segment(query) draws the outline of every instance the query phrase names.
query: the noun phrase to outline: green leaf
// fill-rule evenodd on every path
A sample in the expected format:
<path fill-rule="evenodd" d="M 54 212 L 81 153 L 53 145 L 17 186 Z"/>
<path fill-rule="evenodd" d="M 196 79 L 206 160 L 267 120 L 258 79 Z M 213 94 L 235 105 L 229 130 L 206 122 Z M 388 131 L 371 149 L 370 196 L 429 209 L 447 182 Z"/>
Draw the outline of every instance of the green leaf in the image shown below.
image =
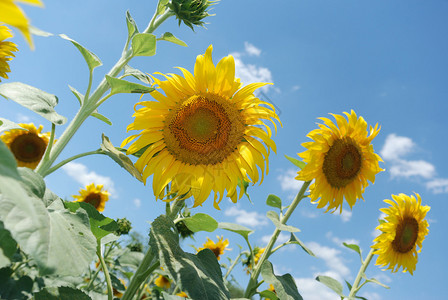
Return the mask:
<path fill-rule="evenodd" d="M 281 276 L 278 276 L 274 274 L 272 265 L 269 261 L 265 261 L 261 267 L 261 274 L 265 282 L 269 283 L 273 285 L 277 295 L 279 299 L 286 300 L 298 300 L 303 299 L 299 293 L 297 287 L 293 278 L 289 273 Z"/>
<path fill-rule="evenodd" d="M 271 194 L 267 197 L 266 204 L 272 207 L 275 207 L 281 209 L 282 207 L 282 203 L 281 199 L 278 196 Z"/>
<path fill-rule="evenodd" d="M 91 112 L 91 116 L 92 116 L 104 122 L 109 125 L 112 125 L 112 123 L 108 118 L 101 114 L 97 112 L 93 112 L 92 114 Z"/>
<path fill-rule="evenodd" d="M 32 86 L 17 82 L 10 83 L 7 83 L 0 85 L 0 95 L 15 102 L 35 112 L 56 125 L 63 125 L 67 120 L 66 118 L 58 114 L 54 109 L 58 102 L 58 98 L 54 95 L 45 92 Z"/>
<path fill-rule="evenodd" d="M 128 250 L 118 258 L 118 261 L 121 266 L 126 267 L 130 267 L 136 270 L 140 264 L 143 259 L 144 255 L 144 254 L 140 252 L 130 251 L 130 249 L 126 249 Z"/>
<path fill-rule="evenodd" d="M 62 199 L 60 198 L 50 190 L 47 188 L 45 191 L 45 193 L 42 199 L 43 203 L 44 203 L 45 207 L 49 207 L 53 202 L 58 201 L 61 203 L 62 203 Z"/>
<path fill-rule="evenodd" d="M 106 74 L 106 79 L 108 83 L 111 87 L 111 95 L 117 94 L 120 93 L 141 93 L 141 94 L 153 92 L 154 88 L 142 85 L 124 80 L 111 77 L 107 75 Z"/>
<path fill-rule="evenodd" d="M 274 292 L 270 290 L 265 290 L 261 292 L 260 291 L 259 295 L 265 298 L 267 298 L 273 300 L 280 300 Z"/>
<path fill-rule="evenodd" d="M 10 263 L 10 260 L 16 252 L 17 248 L 17 244 L 16 242 L 12 237 L 10 233 L 7 229 L 4 228 L 3 222 L 0 221 L 0 268 L 2 268 L 6 266 Z"/>
<path fill-rule="evenodd" d="M 366 275 L 362 276 L 365 278 L 367 282 L 369 282 L 377 284 L 387 289 L 390 289 L 390 287 L 380 282 L 376 279 L 374 278 L 370 278 L 368 279 L 364 276 Z"/>
<path fill-rule="evenodd" d="M 128 76 L 132 76 L 137 79 L 141 81 L 146 84 L 151 85 L 153 84 L 153 79 L 152 81 L 151 77 L 139 70 L 132 67 L 128 65 L 125 65 L 124 69 L 124 73 L 123 76 L 120 77 L 120 79 Z"/>
<path fill-rule="evenodd" d="M 105 153 L 107 155 L 110 157 L 123 168 L 127 171 L 133 176 L 140 181 L 143 182 L 143 179 L 141 173 L 137 170 L 132 162 L 129 157 L 128 157 L 120 151 L 115 148 L 110 141 L 108 137 L 103 134 L 102 135 L 102 143 L 100 147 Z"/>
<path fill-rule="evenodd" d="M 131 39 L 134 34 L 139 32 L 138 28 L 134 20 L 130 14 L 128 10 L 126 13 L 126 21 L 128 32 L 128 39 Z"/>
<path fill-rule="evenodd" d="M 22 180 L 20 175 L 17 169 L 17 163 L 14 156 L 10 151 L 3 141 L 0 138 L 0 177 L 3 176 L 15 179 L 20 181 Z M 1 193 L 1 189 L 0 187 L 0 191 Z"/>
<path fill-rule="evenodd" d="M 226 288 L 222 278 L 222 272 L 216 257 L 210 249 L 205 249 L 201 251 L 196 255 L 184 252 L 180 247 L 179 242 L 179 237 L 175 225 L 169 217 L 162 215 L 154 220 L 150 233 L 150 245 L 151 249 L 159 258 L 164 270 L 168 272 L 182 290 L 186 292 L 192 299 L 210 299 L 217 300 L 230 298 L 229 293 Z"/>
<path fill-rule="evenodd" d="M 62 286 L 64 287 L 46 288 L 34 294 L 34 300 L 93 300 L 88 296 L 83 291 L 69 287 Z"/>
<path fill-rule="evenodd" d="M 26 129 L 21 127 L 20 125 L 16 123 L 3 118 L 0 118 L 0 133 L 11 130 L 15 129 L 24 130 L 26 131 Z"/>
<path fill-rule="evenodd" d="M 39 198 L 43 198 L 45 193 L 46 187 L 45 183 L 41 175 L 28 168 L 20 167 L 18 170 L 24 184 L 23 183 L 24 188 Z"/>
<path fill-rule="evenodd" d="M 294 235 L 294 233 L 291 233 L 291 235 L 290 240 L 286 243 L 298 244 L 304 251 L 310 255 L 315 257 L 315 254 L 307 247 L 306 246 L 303 242 Z"/>
<path fill-rule="evenodd" d="M 79 102 L 80 106 L 83 104 L 84 100 L 84 95 L 82 94 L 74 88 L 73 87 L 69 85 L 69 87 L 71 91 L 75 96 Z"/>
<path fill-rule="evenodd" d="M 303 169 L 306 165 L 306 163 L 295 158 L 285 155 L 286 158 L 296 166 L 300 168 L 301 169 Z"/>
<path fill-rule="evenodd" d="M 187 44 L 183 41 L 174 36 L 173 34 L 169 32 L 165 32 L 158 40 L 162 40 L 171 42 L 178 45 L 185 47 L 187 47 Z"/>
<path fill-rule="evenodd" d="M 67 40 L 73 43 L 74 46 L 80 51 L 86 62 L 90 71 L 94 71 L 92 70 L 97 67 L 102 65 L 102 63 L 100 59 L 92 52 L 85 48 L 77 42 L 67 36 L 68 35 L 63 34 L 58 35 L 62 38 Z"/>
<path fill-rule="evenodd" d="M 322 283 L 331 289 L 339 295 L 340 297 L 344 297 L 343 293 L 343 288 L 341 284 L 336 280 L 331 277 L 327 276 L 320 275 L 316 277 L 316 280 Z"/>
<path fill-rule="evenodd" d="M 203 213 L 198 213 L 190 217 L 186 218 L 182 220 L 188 228 L 189 229 L 194 232 L 204 231 L 211 232 L 215 231 L 218 227 L 218 222 L 208 215 Z"/>
<path fill-rule="evenodd" d="M 219 222 L 218 224 L 218 228 L 226 230 L 239 234 L 245 238 L 247 240 L 249 235 L 253 233 L 254 232 L 250 229 L 241 225 L 232 223 L 223 222 Z"/>
<path fill-rule="evenodd" d="M 146 33 L 138 33 L 133 36 L 131 42 L 133 54 L 135 56 L 152 56 L 156 54 L 156 36 L 152 34 Z"/>
<path fill-rule="evenodd" d="M 25 299 L 27 294 L 31 293 L 33 285 L 33 280 L 28 276 L 23 276 L 18 279 L 10 278 L 13 272 L 11 268 L 2 268 L 0 271 L 0 299 L 4 300 L 8 300 Z"/>
<path fill-rule="evenodd" d="M 271 220 L 276 227 L 278 229 L 283 231 L 294 232 L 300 232 L 300 229 L 297 228 L 293 226 L 286 225 L 281 223 L 279 219 L 279 215 L 274 211 L 268 211 L 267 213 L 267 217 Z"/>
<path fill-rule="evenodd" d="M 168 4 L 169 0 L 159 0 L 157 8 L 156 15 L 160 15 L 164 13 L 167 8 L 166 5 Z"/>
<path fill-rule="evenodd" d="M 113 219 L 106 217 L 97 211 L 93 205 L 83 202 L 65 202 L 64 205 L 72 212 L 85 212 L 88 216 L 90 223 L 90 227 L 91 231 L 98 241 L 99 241 L 104 237 L 110 234 L 115 232 L 118 228 L 117 223 Z"/>
<path fill-rule="evenodd" d="M 343 245 L 348 248 L 358 253 L 362 261 L 362 252 L 359 246 L 355 244 L 348 244 L 344 242 L 343 241 Z"/>
<path fill-rule="evenodd" d="M 239 186 L 241 190 L 243 190 L 244 193 L 250 202 L 251 203 L 252 203 L 251 199 L 247 191 L 249 184 L 250 183 L 243 180 L 240 180 L 238 177 L 238 186 Z"/>

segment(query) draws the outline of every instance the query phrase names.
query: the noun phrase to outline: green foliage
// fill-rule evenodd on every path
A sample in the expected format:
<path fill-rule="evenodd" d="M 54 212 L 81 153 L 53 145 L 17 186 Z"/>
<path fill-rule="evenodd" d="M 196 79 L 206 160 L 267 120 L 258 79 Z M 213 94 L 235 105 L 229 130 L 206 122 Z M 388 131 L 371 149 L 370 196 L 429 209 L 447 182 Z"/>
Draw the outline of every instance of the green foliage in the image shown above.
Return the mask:
<path fill-rule="evenodd" d="M 26 129 L 21 127 L 21 126 L 16 123 L 11 121 L 4 118 L 0 118 L 0 133 L 1 133 L 5 131 L 14 130 L 12 129 L 26 130 Z"/>
<path fill-rule="evenodd" d="M 173 34 L 169 32 L 165 32 L 158 40 L 162 40 L 171 42 L 178 45 L 185 47 L 187 47 L 187 44 L 183 41 L 174 36 Z"/>
<path fill-rule="evenodd" d="M 15 102 L 35 112 L 56 125 L 63 125 L 67 120 L 66 118 L 58 114 L 54 109 L 58 102 L 58 98 L 54 95 L 45 92 L 29 85 L 18 82 L 14 82 L 10 83 L 5 83 L 0 85 L 0 95 Z"/>
<path fill-rule="evenodd" d="M 238 224 L 224 222 L 220 222 L 219 224 L 218 222 L 218 228 L 230 231 L 238 234 L 242 236 L 246 240 L 248 240 L 248 236 L 253 232 L 252 230 L 248 228 Z"/>
<path fill-rule="evenodd" d="M 278 196 L 271 194 L 267 197 L 266 204 L 272 207 L 276 207 L 277 208 L 282 209 L 282 203 L 281 199 Z"/>
<path fill-rule="evenodd" d="M 190 217 L 183 219 L 183 221 L 188 228 L 192 231 L 195 232 L 204 231 L 211 232 L 215 231 L 218 227 L 218 222 L 216 221 L 210 216 L 206 214 L 202 213 L 198 213 Z"/>
<path fill-rule="evenodd" d="M 358 253 L 360 257 L 362 263 L 363 259 L 362 256 L 362 252 L 359 246 L 355 244 L 348 244 L 344 242 L 343 241 L 343 245 L 348 248 Z"/>
<path fill-rule="evenodd" d="M 36 196 L 41 199 L 45 196 L 46 186 L 42 176 L 36 173 L 30 169 L 29 168 L 19 167 L 18 170 L 20 175 L 22 179 L 22 186 L 27 190 L 29 194 L 32 194 Z"/>
<path fill-rule="evenodd" d="M 91 300 L 91 298 L 83 292 L 79 290 L 68 287 L 63 286 L 63 287 L 50 288 L 46 288 L 34 294 L 34 300 Z"/>
<path fill-rule="evenodd" d="M 194 31 L 193 25 L 199 26 L 203 26 L 204 22 L 202 20 L 208 16 L 212 16 L 208 13 L 210 9 L 210 6 L 216 3 L 216 1 L 200 0 L 173 0 L 166 4 L 175 14 L 177 19 L 179 20 L 179 27 L 182 21 Z"/>
<path fill-rule="evenodd" d="M 132 51 L 134 56 L 152 56 L 156 54 L 156 40 L 157 40 L 155 35 L 147 33 L 138 33 L 133 36 L 133 37 L 131 41 Z"/>
<path fill-rule="evenodd" d="M 344 297 L 343 293 L 343 288 L 341 284 L 336 280 L 331 277 L 327 276 L 320 275 L 316 277 L 316 280 L 322 283 L 331 289 L 338 294 L 341 298 Z"/>
<path fill-rule="evenodd" d="M 134 34 L 139 32 L 138 28 L 134 20 L 130 14 L 128 10 L 126 13 L 126 21 L 128 32 L 128 41 L 129 39 L 130 41 Z"/>
<path fill-rule="evenodd" d="M 0 271 L 0 299 L 5 300 L 28 299 L 27 295 L 30 295 L 33 285 L 33 280 L 28 276 L 23 276 L 17 279 L 12 277 L 13 272 L 11 268 L 2 268 Z"/>
<path fill-rule="evenodd" d="M 292 163 L 296 166 L 300 168 L 298 169 L 302 169 L 306 166 L 306 162 L 305 164 L 304 162 L 292 157 L 285 155 L 286 158 Z"/>
<path fill-rule="evenodd" d="M 291 233 L 290 240 L 286 243 L 291 244 L 297 244 L 308 254 L 315 257 L 315 254 L 307 247 L 306 246 L 301 240 L 296 237 L 294 233 Z"/>
<path fill-rule="evenodd" d="M 124 80 L 111 77 L 107 75 L 106 74 L 106 79 L 111 88 L 111 95 L 117 94 L 120 93 L 148 93 L 154 90 L 154 88 L 131 82 Z"/>
<path fill-rule="evenodd" d="M 161 215 L 153 221 L 150 233 L 150 247 L 154 254 L 159 257 L 161 264 L 180 287 L 183 290 L 193 299 L 228 299 L 229 295 L 222 278 L 222 273 L 215 255 L 211 250 L 207 249 L 202 250 L 196 255 L 184 252 L 180 247 L 178 234 L 173 222 L 166 216 Z"/>
<path fill-rule="evenodd" d="M 87 64 L 90 71 L 92 73 L 93 69 L 97 67 L 102 65 L 101 61 L 94 53 L 87 49 L 77 42 L 67 36 L 68 35 L 63 34 L 59 34 L 60 37 L 73 43 L 73 44 L 80 52 L 84 58 Z"/>
<path fill-rule="evenodd" d="M 299 293 L 293 277 L 289 273 L 281 276 L 278 276 L 274 274 L 272 265 L 269 261 L 265 261 L 261 267 L 261 274 L 264 280 L 268 283 L 273 285 L 275 289 L 277 295 L 279 299 L 286 300 L 298 300 L 303 299 Z"/>
<path fill-rule="evenodd" d="M 137 79 L 141 81 L 146 84 L 151 85 L 153 84 L 153 79 L 152 81 L 151 77 L 139 70 L 132 67 L 128 65 L 125 65 L 124 70 L 124 74 L 119 78 L 121 79 L 128 76 L 132 76 Z"/>
<path fill-rule="evenodd" d="M 112 125 L 112 122 L 108 118 L 101 114 L 96 111 L 91 113 L 91 116 L 96 118 L 100 120 L 109 125 Z"/>
<path fill-rule="evenodd" d="M 283 224 L 280 222 L 279 215 L 274 211 L 268 211 L 266 215 L 273 223 L 276 227 L 278 229 L 283 231 L 294 232 L 298 232 L 301 230 L 295 227 Z"/>
<path fill-rule="evenodd" d="M 84 95 L 78 91 L 73 87 L 69 85 L 69 87 L 72 93 L 74 94 L 78 101 L 81 106 L 82 106 L 82 105 L 84 101 Z"/>
<path fill-rule="evenodd" d="M 2 221 L 0 221 L 0 268 L 2 268 L 10 264 L 11 259 L 16 252 L 17 250 L 17 245 L 16 241 L 12 238 L 11 233 L 6 229 L 5 229 Z"/>

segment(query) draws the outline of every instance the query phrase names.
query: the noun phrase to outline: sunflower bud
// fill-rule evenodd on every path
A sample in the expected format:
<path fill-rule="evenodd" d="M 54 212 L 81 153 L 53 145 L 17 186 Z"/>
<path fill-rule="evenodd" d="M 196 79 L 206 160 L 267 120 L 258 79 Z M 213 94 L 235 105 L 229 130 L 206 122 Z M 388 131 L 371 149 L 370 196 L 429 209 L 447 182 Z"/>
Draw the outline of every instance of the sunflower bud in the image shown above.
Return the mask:
<path fill-rule="evenodd" d="M 200 0 L 171 0 L 167 5 L 168 8 L 175 13 L 176 17 L 179 21 L 179 27 L 182 21 L 189 27 L 194 31 L 193 25 L 199 26 L 203 26 L 204 22 L 202 20 L 208 16 L 213 16 L 207 12 L 209 12 L 209 7 L 218 1 Z"/>
<path fill-rule="evenodd" d="M 131 223 L 130 221 L 125 218 L 120 219 L 119 217 L 116 221 L 118 225 L 119 228 L 115 232 L 119 235 L 125 235 L 129 233 L 132 228 Z"/>

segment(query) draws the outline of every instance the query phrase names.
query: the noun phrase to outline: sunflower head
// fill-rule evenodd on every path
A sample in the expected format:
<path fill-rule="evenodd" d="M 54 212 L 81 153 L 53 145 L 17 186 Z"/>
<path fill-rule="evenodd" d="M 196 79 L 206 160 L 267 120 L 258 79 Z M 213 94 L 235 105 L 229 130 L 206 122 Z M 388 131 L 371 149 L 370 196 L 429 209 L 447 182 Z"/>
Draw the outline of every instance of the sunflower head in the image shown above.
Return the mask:
<path fill-rule="evenodd" d="M 319 124 L 319 129 L 312 130 L 307 136 L 314 141 L 302 144 L 307 150 L 298 154 L 307 165 L 298 173 L 297 180 L 309 181 L 316 180 L 310 187 L 310 197 L 313 202 L 318 202 L 318 209 L 328 205 L 327 211 L 331 209 L 338 209 L 342 212 L 343 199 L 345 198 L 351 209 L 359 198 L 363 199 L 362 195 L 368 184 L 367 180 L 374 183 L 375 175 L 382 170 L 379 166 L 380 157 L 373 151 L 372 140 L 379 132 L 378 123 L 367 132 L 367 124 L 362 117 L 357 117 L 356 113 L 352 110 L 350 114 L 345 112 L 347 119 L 340 115 L 332 114 L 335 119 L 336 123 L 327 118 L 320 118 L 325 124 Z"/>
<path fill-rule="evenodd" d="M 154 78 L 155 82 L 165 95 L 156 90 L 150 93 L 156 101 L 146 101 L 137 103 L 142 108 L 136 109 L 134 122 L 128 126 L 127 130 L 142 130 L 140 134 L 133 135 L 122 142 L 122 147 L 133 140 L 126 153 L 131 154 L 147 147 L 134 166 L 140 171 L 145 182 L 149 176 L 153 175 L 153 189 L 155 197 L 162 200 L 165 196 L 194 197 L 194 207 L 202 204 L 214 190 L 214 207 L 219 209 L 218 205 L 226 191 L 233 202 L 242 197 L 244 190 L 240 189 L 239 196 L 237 192 L 238 183 L 243 181 L 255 183 L 263 180 L 264 172 L 268 173 L 268 158 L 271 148 L 276 152 L 276 146 L 271 137 L 272 132 L 269 126 L 265 124 L 265 120 L 271 121 L 276 128 L 274 121 L 279 119 L 272 105 L 259 99 L 253 95 L 254 91 L 268 83 L 254 83 L 243 87 L 239 80 L 235 78 L 235 63 L 232 56 L 225 57 L 215 66 L 212 60 L 212 45 L 204 55 L 198 55 L 193 74 L 182 68 L 183 76 L 173 74 L 165 75 L 165 81 Z M 170 183 L 170 189 L 167 195 L 163 192 Z"/>
<path fill-rule="evenodd" d="M 377 228 L 382 233 L 374 240 L 375 244 L 371 247 L 377 250 L 373 253 L 379 255 L 375 264 L 383 267 L 388 265 L 387 269 L 391 269 L 393 273 L 402 268 L 404 272 L 408 271 L 412 275 L 418 261 L 418 253 L 421 252 L 422 243 L 428 233 L 428 223 L 425 219 L 426 213 L 430 210 L 430 206 L 421 206 L 421 196 L 416 193 L 417 200 L 414 196 L 408 196 L 404 194 L 396 195 L 392 195 L 393 201 L 388 199 L 384 200 L 391 207 L 379 209 L 386 214 L 385 221 L 380 224 Z"/>
<path fill-rule="evenodd" d="M 75 202 L 83 202 L 88 203 L 95 207 L 96 210 L 100 212 L 104 211 L 105 207 L 105 203 L 109 200 L 110 193 L 103 189 L 103 185 L 97 185 L 93 184 L 87 185 L 85 189 L 79 189 L 79 195 L 72 195 L 76 199 Z"/>
<path fill-rule="evenodd" d="M 5 26 L 0 26 L 0 83 L 1 81 L 1 77 L 5 78 L 6 80 L 8 77 L 7 72 L 10 72 L 10 68 L 8 62 L 9 61 L 16 55 L 12 53 L 18 51 L 17 47 L 13 42 L 5 41 L 8 38 L 12 37 L 12 33 L 11 35 L 9 28 Z"/>
<path fill-rule="evenodd" d="M 154 284 L 160 288 L 169 289 L 171 285 L 171 282 L 169 278 L 165 276 L 161 275 L 160 275 L 155 279 Z"/>
<path fill-rule="evenodd" d="M 221 237 L 217 236 L 218 240 L 216 243 L 208 238 L 207 237 L 207 242 L 203 244 L 203 247 L 198 249 L 198 252 L 204 249 L 210 249 L 215 255 L 218 260 L 220 260 L 220 257 L 224 252 L 229 244 L 229 243 L 228 239 L 224 240 L 222 236 Z"/>
<path fill-rule="evenodd" d="M 209 14 L 210 6 L 214 5 L 219 1 L 199 0 L 171 0 L 166 6 L 172 11 L 173 11 L 179 21 L 179 27 L 182 21 L 194 31 L 193 25 L 200 26 L 204 25 L 203 19 L 209 16 L 214 16 Z"/>
<path fill-rule="evenodd" d="M 50 139 L 50 133 L 41 133 L 43 126 L 41 125 L 37 129 L 33 123 L 27 124 L 20 123 L 19 125 L 25 130 L 15 129 L 9 131 L 5 131 L 0 137 L 14 155 L 17 161 L 18 167 L 27 167 L 33 169 L 37 167 L 44 154 Z"/>

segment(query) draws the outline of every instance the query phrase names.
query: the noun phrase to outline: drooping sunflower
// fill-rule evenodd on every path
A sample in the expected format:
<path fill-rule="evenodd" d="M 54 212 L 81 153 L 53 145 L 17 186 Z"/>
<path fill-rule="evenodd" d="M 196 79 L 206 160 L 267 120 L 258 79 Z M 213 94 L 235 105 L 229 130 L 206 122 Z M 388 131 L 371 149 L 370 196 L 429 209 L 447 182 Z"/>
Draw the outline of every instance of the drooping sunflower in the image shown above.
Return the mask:
<path fill-rule="evenodd" d="M 394 202 L 388 199 L 383 201 L 391 205 L 391 207 L 379 209 L 386 214 L 385 221 L 376 228 L 382 232 L 378 237 L 374 239 L 375 244 L 371 247 L 377 250 L 373 253 L 378 255 L 376 265 L 384 266 L 388 265 L 387 269 L 391 269 L 393 273 L 402 268 L 404 272 L 408 271 L 412 275 L 418 261 L 418 255 L 421 251 L 423 241 L 428 233 L 428 223 L 425 219 L 426 214 L 430 210 L 430 206 L 421 206 L 421 196 L 416 193 L 417 200 L 413 195 L 409 196 L 404 194 L 392 195 Z"/>
<path fill-rule="evenodd" d="M 169 289 L 171 285 L 171 282 L 169 278 L 165 276 L 161 275 L 159 275 L 159 277 L 155 279 L 154 284 L 155 282 L 155 285 L 161 288 Z"/>
<path fill-rule="evenodd" d="M 43 6 L 42 2 L 38 0 L 22 0 L 18 1 L 10 0 L 0 0 L 0 23 L 5 23 L 14 27 L 20 30 L 27 40 L 31 47 L 33 47 L 31 36 L 29 28 L 30 24 L 28 19 L 19 6 L 13 2 L 20 2 L 38 6 Z"/>
<path fill-rule="evenodd" d="M 154 78 L 155 82 L 165 95 L 156 90 L 150 93 L 156 101 L 147 101 L 136 103 L 142 106 L 134 114 L 135 120 L 126 130 L 144 130 L 140 133 L 123 140 L 122 147 L 137 138 L 130 146 L 127 153 L 132 154 L 143 148 L 148 147 L 134 165 L 142 173 L 145 183 L 148 176 L 153 175 L 153 189 L 155 197 L 163 200 L 165 187 L 171 182 L 170 193 L 187 197 L 194 196 L 194 207 L 202 204 L 214 190 L 214 207 L 218 209 L 225 190 L 234 203 L 242 197 L 243 189 L 237 197 L 237 187 L 242 181 L 256 183 L 260 180 L 259 167 L 261 171 L 261 183 L 264 176 L 264 172 L 268 173 L 268 158 L 271 148 L 276 152 L 276 146 L 271 137 L 271 130 L 263 120 L 270 120 L 277 129 L 273 119 L 280 121 L 272 105 L 254 96 L 254 91 L 268 83 L 252 83 L 242 88 L 240 80 L 235 78 L 235 62 L 231 55 L 224 58 L 215 66 L 212 60 L 212 46 L 209 46 L 205 54 L 197 57 L 193 75 L 188 71 L 182 68 L 183 77 L 176 74 L 163 75 L 168 80 L 164 81 Z"/>
<path fill-rule="evenodd" d="M 95 207 L 96 210 L 100 212 L 104 211 L 105 207 L 105 203 L 109 200 L 110 193 L 106 190 L 103 190 L 103 184 L 96 185 L 93 183 L 86 186 L 85 189 L 79 189 L 79 195 L 72 195 L 76 199 L 75 202 L 83 202 L 88 203 Z"/>
<path fill-rule="evenodd" d="M 336 124 L 327 118 L 320 118 L 325 124 L 319 124 L 319 128 L 310 132 L 307 136 L 314 141 L 301 144 L 308 150 L 298 154 L 307 165 L 298 173 L 297 180 L 309 181 L 316 180 L 310 187 L 310 198 L 313 203 L 318 202 L 318 209 L 328 205 L 327 211 L 340 208 L 341 213 L 344 197 L 351 209 L 359 198 L 363 199 L 363 193 L 368 184 L 367 180 L 373 183 L 378 172 L 383 171 L 379 166 L 380 156 L 375 153 L 371 142 L 380 130 L 377 123 L 374 128 L 370 125 L 370 131 L 368 136 L 366 121 L 361 117 L 357 117 L 356 113 L 352 110 L 350 114 L 346 112 L 347 120 L 341 115 L 332 114 L 336 120 Z"/>
<path fill-rule="evenodd" d="M 207 237 L 207 242 L 203 244 L 203 247 L 198 249 L 198 252 L 206 248 L 211 250 L 215 255 L 218 260 L 220 260 L 220 255 L 222 255 L 226 249 L 229 244 L 229 243 L 228 239 L 224 240 L 223 241 L 223 236 L 219 237 L 220 236 L 217 236 L 218 240 L 216 243 L 208 238 Z"/>
<path fill-rule="evenodd" d="M 12 33 L 11 35 L 9 28 L 5 26 L 0 26 L 0 77 L 2 77 L 6 79 L 8 78 L 7 72 L 10 72 L 10 68 L 8 63 L 14 56 L 13 52 L 17 52 L 17 47 L 13 42 L 5 41 L 7 39 L 12 37 Z M 1 83 L 1 78 L 0 81 Z"/>
<path fill-rule="evenodd" d="M 5 131 L 0 137 L 14 155 L 17 161 L 18 167 L 27 167 L 32 169 L 36 168 L 43 156 L 48 145 L 50 137 L 50 133 L 41 133 L 43 126 L 41 125 L 37 129 L 33 123 L 25 124 L 21 123 L 18 125 L 27 130 L 13 129 L 9 131 Z"/>

